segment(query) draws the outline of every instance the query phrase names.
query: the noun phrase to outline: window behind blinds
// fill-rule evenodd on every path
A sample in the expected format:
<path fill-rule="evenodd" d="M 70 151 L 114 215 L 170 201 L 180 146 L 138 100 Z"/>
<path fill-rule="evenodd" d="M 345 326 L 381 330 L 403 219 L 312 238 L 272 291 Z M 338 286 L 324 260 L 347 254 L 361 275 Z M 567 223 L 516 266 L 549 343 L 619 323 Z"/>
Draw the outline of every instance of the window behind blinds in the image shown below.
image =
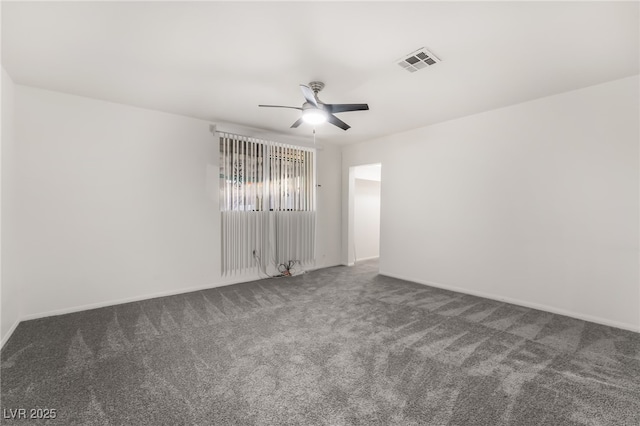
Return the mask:
<path fill-rule="evenodd" d="M 230 134 L 222 134 L 220 141 L 221 164 L 220 168 L 222 189 L 221 211 L 314 211 L 314 151 L 310 149 L 281 144 Z"/>
<path fill-rule="evenodd" d="M 267 271 L 269 267 L 277 268 L 279 264 L 294 261 L 303 264 L 313 261 L 315 238 L 315 150 L 226 133 L 220 133 L 220 206 L 222 214 L 222 268 L 224 274 L 243 272 L 253 269 Z"/>

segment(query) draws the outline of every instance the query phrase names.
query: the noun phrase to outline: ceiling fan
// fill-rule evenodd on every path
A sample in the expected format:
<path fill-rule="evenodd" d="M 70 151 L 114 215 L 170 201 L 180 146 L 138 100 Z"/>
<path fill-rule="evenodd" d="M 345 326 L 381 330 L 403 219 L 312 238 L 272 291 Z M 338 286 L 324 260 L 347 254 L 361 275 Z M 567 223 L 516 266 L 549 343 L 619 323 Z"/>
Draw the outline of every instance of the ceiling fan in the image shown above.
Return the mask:
<path fill-rule="evenodd" d="M 276 105 L 259 105 L 259 107 L 265 107 L 288 108 L 302 111 L 302 115 L 290 128 L 296 128 L 304 122 L 314 125 L 322 123 L 326 121 L 346 131 L 351 127 L 333 114 L 344 112 L 365 110 L 369 109 L 368 104 L 327 104 L 320 101 L 317 94 L 325 87 L 324 82 L 315 81 L 311 81 L 308 86 L 301 84 L 300 87 L 303 95 L 306 100 L 301 107 L 297 107 Z"/>

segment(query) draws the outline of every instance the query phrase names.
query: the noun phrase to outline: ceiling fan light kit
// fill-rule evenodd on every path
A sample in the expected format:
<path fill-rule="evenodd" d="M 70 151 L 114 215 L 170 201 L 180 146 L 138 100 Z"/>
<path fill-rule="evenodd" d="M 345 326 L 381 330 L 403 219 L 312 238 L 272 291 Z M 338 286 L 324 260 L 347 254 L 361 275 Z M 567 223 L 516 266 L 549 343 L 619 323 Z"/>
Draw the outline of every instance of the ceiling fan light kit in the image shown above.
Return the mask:
<path fill-rule="evenodd" d="M 312 125 L 316 125 L 321 124 L 327 121 L 328 115 L 326 111 L 318 108 L 308 108 L 303 110 L 302 117 L 303 121 L 307 123 Z"/>
<path fill-rule="evenodd" d="M 270 107 L 296 109 L 302 111 L 301 119 L 300 117 L 290 128 L 296 128 L 304 122 L 315 126 L 323 123 L 327 121 L 332 124 L 346 131 L 351 127 L 333 114 L 344 112 L 366 110 L 370 109 L 367 104 L 325 104 L 319 100 L 318 94 L 325 86 L 323 82 L 313 81 L 307 85 L 299 85 L 306 102 L 300 107 L 296 107 L 276 105 L 259 105 L 259 107 Z"/>

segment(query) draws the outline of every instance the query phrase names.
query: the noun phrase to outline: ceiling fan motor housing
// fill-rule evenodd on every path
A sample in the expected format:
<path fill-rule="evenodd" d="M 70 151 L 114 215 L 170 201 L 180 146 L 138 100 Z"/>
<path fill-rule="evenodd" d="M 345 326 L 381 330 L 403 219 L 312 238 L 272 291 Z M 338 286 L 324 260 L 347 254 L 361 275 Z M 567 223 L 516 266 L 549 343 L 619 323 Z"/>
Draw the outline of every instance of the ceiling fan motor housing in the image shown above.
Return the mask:
<path fill-rule="evenodd" d="M 302 105 L 302 109 L 303 111 L 309 109 L 323 109 L 322 107 L 323 103 L 319 101 L 318 102 L 318 107 L 308 102 L 306 102 Z"/>

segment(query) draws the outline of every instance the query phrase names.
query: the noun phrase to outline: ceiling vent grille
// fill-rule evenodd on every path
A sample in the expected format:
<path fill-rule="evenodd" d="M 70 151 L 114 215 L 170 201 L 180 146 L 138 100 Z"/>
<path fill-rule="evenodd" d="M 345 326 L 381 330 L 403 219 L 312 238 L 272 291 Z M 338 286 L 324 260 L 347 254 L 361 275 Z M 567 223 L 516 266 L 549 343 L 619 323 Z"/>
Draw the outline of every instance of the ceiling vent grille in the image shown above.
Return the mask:
<path fill-rule="evenodd" d="M 413 52 L 398 60 L 397 62 L 399 66 L 412 73 L 424 68 L 426 68 L 440 62 L 440 59 L 435 56 L 435 55 L 424 48 L 422 48 Z"/>

